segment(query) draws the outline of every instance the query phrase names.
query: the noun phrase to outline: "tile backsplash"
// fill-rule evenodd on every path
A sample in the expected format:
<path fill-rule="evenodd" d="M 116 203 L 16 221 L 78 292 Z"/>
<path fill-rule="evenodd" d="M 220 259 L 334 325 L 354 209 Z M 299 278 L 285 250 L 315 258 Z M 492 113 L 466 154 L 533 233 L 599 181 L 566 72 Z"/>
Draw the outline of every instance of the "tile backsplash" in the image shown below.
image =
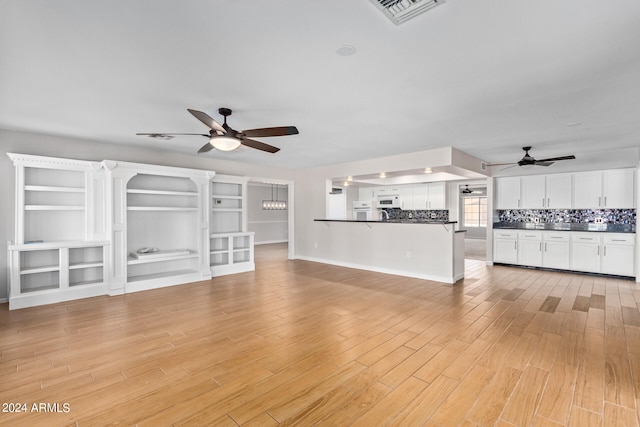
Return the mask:
<path fill-rule="evenodd" d="M 586 209 L 582 210 L 574 209 L 561 210 L 527 209 L 519 209 L 517 210 L 498 210 L 498 218 L 500 222 L 531 223 L 537 222 L 544 223 L 595 223 L 599 222 L 611 224 L 636 224 L 636 209 Z"/>
<path fill-rule="evenodd" d="M 397 208 L 395 209 L 385 209 L 389 215 L 389 219 L 396 220 L 426 220 L 449 221 L 449 210 L 402 210 Z"/>

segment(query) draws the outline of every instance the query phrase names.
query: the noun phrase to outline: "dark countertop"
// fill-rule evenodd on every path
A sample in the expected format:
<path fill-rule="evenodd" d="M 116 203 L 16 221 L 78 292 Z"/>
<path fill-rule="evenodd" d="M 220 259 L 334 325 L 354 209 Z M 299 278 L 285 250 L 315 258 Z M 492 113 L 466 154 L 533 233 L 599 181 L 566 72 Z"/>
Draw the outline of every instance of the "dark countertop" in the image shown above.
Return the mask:
<path fill-rule="evenodd" d="M 549 231 L 568 231 L 591 232 L 631 233 L 636 233 L 635 224 L 615 224 L 575 223 L 527 223 L 521 222 L 515 223 L 499 222 L 492 225 L 494 229 L 536 230 Z"/>
<path fill-rule="evenodd" d="M 406 224 L 440 224 L 438 225 L 447 224 L 457 224 L 457 221 L 440 221 L 434 220 L 430 221 L 418 220 L 351 220 L 329 219 L 314 219 L 314 221 L 331 222 L 340 222 L 363 223 L 383 223 Z"/>

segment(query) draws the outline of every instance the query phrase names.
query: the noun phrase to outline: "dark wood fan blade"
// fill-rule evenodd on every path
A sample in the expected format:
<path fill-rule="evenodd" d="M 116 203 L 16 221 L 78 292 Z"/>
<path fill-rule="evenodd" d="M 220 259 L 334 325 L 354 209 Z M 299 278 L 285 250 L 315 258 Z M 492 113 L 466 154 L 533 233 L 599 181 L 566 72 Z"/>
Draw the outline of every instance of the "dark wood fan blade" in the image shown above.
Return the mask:
<path fill-rule="evenodd" d="M 198 153 L 202 153 L 210 151 L 215 148 L 213 146 L 211 143 L 207 143 L 198 150 Z"/>
<path fill-rule="evenodd" d="M 208 127 L 218 132 L 226 133 L 226 131 L 221 125 L 208 115 L 206 113 L 196 110 L 191 109 L 187 109 L 190 113 Z"/>
<path fill-rule="evenodd" d="M 551 161 L 536 161 L 534 164 L 538 166 L 549 166 L 555 162 Z"/>
<path fill-rule="evenodd" d="M 281 127 L 275 127 L 254 129 L 246 130 L 242 132 L 245 136 L 250 138 L 257 137 L 270 137 L 279 136 L 294 135 L 299 133 L 297 128 L 294 126 L 285 126 Z"/>
<path fill-rule="evenodd" d="M 577 158 L 573 155 L 570 155 L 566 156 L 562 156 L 558 157 L 548 158 L 537 160 L 536 161 L 537 165 L 538 164 L 541 162 L 549 162 L 564 160 L 571 160 Z"/>
<path fill-rule="evenodd" d="M 487 164 L 487 166 L 499 166 L 510 165 L 514 165 L 517 163 L 513 162 L 508 162 L 510 163 L 505 163 L 491 164 Z"/>
<path fill-rule="evenodd" d="M 275 153 L 279 151 L 280 149 L 276 147 L 267 144 L 254 140 L 246 138 L 241 139 L 242 146 L 243 145 L 260 150 L 271 153 Z"/>

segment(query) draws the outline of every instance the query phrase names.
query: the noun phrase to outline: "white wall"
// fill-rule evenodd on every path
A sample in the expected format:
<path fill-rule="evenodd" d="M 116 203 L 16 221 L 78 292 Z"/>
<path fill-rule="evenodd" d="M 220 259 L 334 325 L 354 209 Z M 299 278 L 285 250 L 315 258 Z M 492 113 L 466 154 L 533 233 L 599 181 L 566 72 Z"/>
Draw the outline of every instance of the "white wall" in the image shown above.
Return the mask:
<path fill-rule="evenodd" d="M 9 152 L 86 160 L 99 161 L 107 159 L 208 170 L 230 175 L 259 176 L 291 181 L 295 175 L 293 170 L 215 159 L 215 153 L 200 155 L 184 155 L 158 149 L 144 149 L 112 144 L 99 143 L 91 141 L 57 137 L 56 136 L 0 130 L 0 198 L 1 202 L 0 207 L 0 300 L 7 298 L 7 241 L 13 240 L 15 219 L 14 217 L 15 189 L 13 165 L 5 153 Z"/>
<path fill-rule="evenodd" d="M 255 231 L 255 244 L 286 242 L 288 241 L 288 214 L 287 210 L 262 210 L 262 200 L 272 200 L 272 189 L 271 185 L 256 184 L 249 183 L 247 193 L 247 207 L 248 231 Z M 277 193 L 277 200 L 282 201 L 288 201 L 288 191 L 287 186 L 279 185 Z M 275 189 L 273 193 L 275 199 Z"/>

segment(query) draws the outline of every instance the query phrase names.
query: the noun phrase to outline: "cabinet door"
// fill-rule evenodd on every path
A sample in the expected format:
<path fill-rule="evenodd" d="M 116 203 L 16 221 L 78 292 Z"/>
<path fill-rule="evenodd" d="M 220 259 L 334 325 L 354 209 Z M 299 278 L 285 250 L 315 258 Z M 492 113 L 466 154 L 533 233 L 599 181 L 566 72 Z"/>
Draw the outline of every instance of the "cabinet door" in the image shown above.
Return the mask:
<path fill-rule="evenodd" d="M 545 208 L 546 203 L 545 180 L 545 175 L 538 175 L 536 176 L 529 176 L 521 177 L 521 200 L 520 207 L 526 209 L 541 209 Z"/>
<path fill-rule="evenodd" d="M 363 188 L 359 188 L 358 193 L 358 201 L 368 201 L 375 200 L 376 198 L 375 188 L 373 187 L 365 187 Z"/>
<path fill-rule="evenodd" d="M 602 266 L 602 273 L 626 276 L 635 276 L 634 270 L 634 260 L 635 248 L 631 245 L 606 245 L 603 247 Z"/>
<path fill-rule="evenodd" d="M 518 264 L 517 239 L 495 239 L 494 242 L 494 262 L 513 264 Z"/>
<path fill-rule="evenodd" d="M 602 196 L 601 207 L 606 208 L 635 208 L 635 176 L 633 169 L 620 169 L 618 170 L 611 170 L 603 171 L 603 192 Z"/>
<path fill-rule="evenodd" d="M 635 276 L 635 234 L 614 234 L 608 233 L 603 236 L 602 259 L 602 273 L 611 274 L 626 276 Z"/>
<path fill-rule="evenodd" d="M 550 209 L 570 209 L 572 206 L 572 174 L 553 174 L 546 176 L 546 199 L 545 208 Z"/>
<path fill-rule="evenodd" d="M 554 233 L 556 232 L 543 235 L 543 265 L 544 267 L 568 270 L 570 269 L 570 241 L 569 236 L 563 233 Z"/>
<path fill-rule="evenodd" d="M 571 247 L 571 269 L 576 271 L 593 272 L 599 273 L 601 269 L 600 240 L 599 236 L 574 235 L 576 236 L 572 236 Z"/>
<path fill-rule="evenodd" d="M 494 233 L 494 262 L 513 264 L 517 264 L 517 232 L 513 230 L 496 230 Z"/>
<path fill-rule="evenodd" d="M 542 240 L 524 240 L 518 239 L 518 264 L 522 265 L 533 266 L 542 266 Z"/>
<path fill-rule="evenodd" d="M 427 203 L 426 204 L 427 196 L 426 188 L 422 187 L 418 185 L 406 186 L 402 191 L 400 195 L 401 199 L 402 209 L 407 210 L 422 210 L 426 209 Z"/>
<path fill-rule="evenodd" d="M 502 178 L 496 178 L 496 209 L 518 209 L 520 206 L 520 177 L 506 177 Z"/>
<path fill-rule="evenodd" d="M 599 170 L 595 172 L 588 172 L 574 173 L 572 182 L 573 190 L 573 209 L 592 209 L 601 207 L 602 197 L 602 174 Z"/>
<path fill-rule="evenodd" d="M 446 209 L 446 183 L 442 182 L 432 183 L 428 184 L 428 203 L 429 209 L 434 210 L 442 210 Z"/>

